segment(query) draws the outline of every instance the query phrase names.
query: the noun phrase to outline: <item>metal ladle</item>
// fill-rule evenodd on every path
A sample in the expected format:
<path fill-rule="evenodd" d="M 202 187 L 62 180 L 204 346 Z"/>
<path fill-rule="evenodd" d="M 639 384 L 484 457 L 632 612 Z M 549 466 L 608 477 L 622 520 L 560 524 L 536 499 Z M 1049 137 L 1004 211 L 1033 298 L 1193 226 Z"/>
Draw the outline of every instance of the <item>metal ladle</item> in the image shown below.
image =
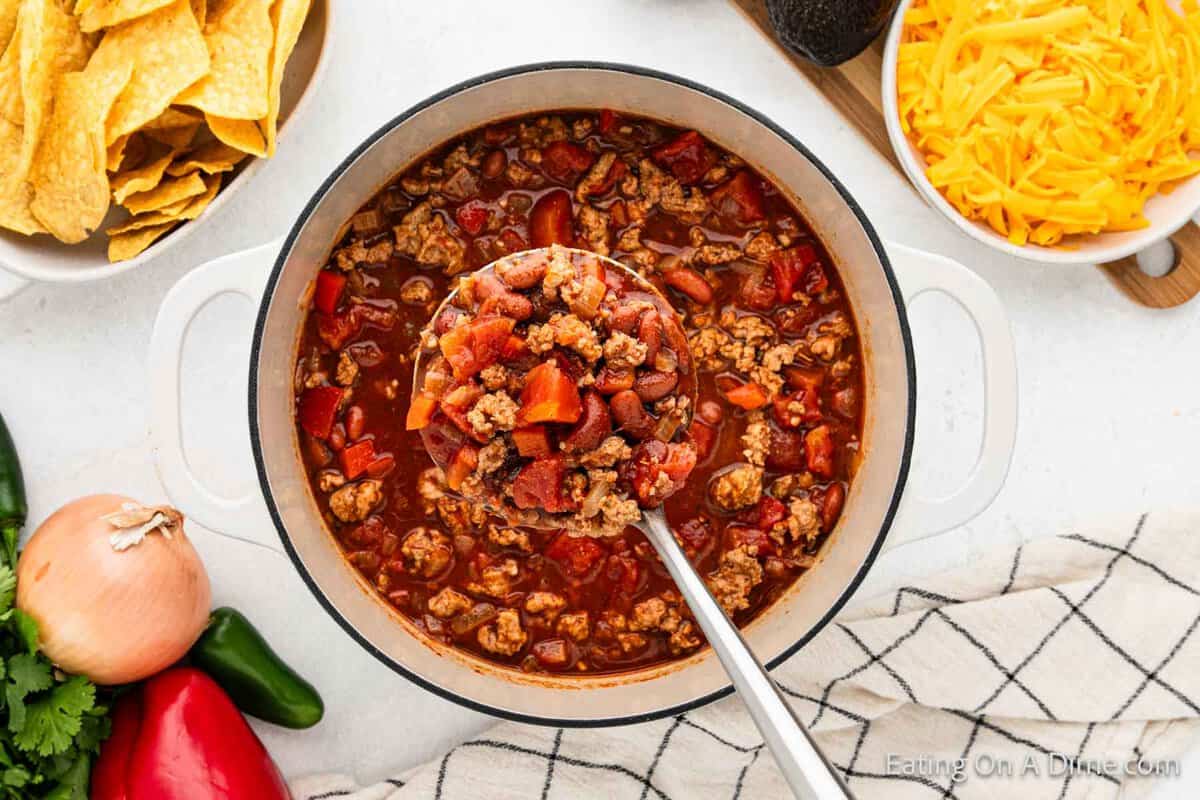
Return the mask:
<path fill-rule="evenodd" d="M 675 582 L 697 622 L 730 678 L 794 795 L 805 800 L 823 800 L 852 797 L 839 771 L 829 762 L 793 711 L 761 663 L 748 647 L 737 628 L 725 613 L 689 560 L 670 529 L 660 505 L 652 509 L 643 509 L 641 521 L 633 523 L 653 545 Z M 575 251 L 602 260 L 607 268 L 631 276 L 643 290 L 653 293 L 663 300 L 662 305 L 679 319 L 667 299 L 642 277 L 618 262 L 586 251 Z M 414 368 L 414 394 L 423 388 L 427 351 L 421 348 Z M 430 319 L 436 320 L 457 295 L 457 288 L 443 300 Z M 494 270 L 493 262 L 475 271 L 476 276 Z M 444 469 L 448 466 L 434 459 L 438 466 Z M 488 508 L 503 516 L 503 510 Z"/>

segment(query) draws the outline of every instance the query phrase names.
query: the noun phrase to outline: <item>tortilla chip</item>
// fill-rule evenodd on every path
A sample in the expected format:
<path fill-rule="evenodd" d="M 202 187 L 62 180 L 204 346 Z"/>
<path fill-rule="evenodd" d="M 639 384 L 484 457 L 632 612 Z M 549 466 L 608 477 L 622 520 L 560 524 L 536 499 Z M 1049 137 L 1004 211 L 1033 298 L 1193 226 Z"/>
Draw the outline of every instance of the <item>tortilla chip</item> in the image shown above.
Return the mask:
<path fill-rule="evenodd" d="M 144 128 L 140 129 L 146 136 L 175 150 L 182 150 L 187 148 L 193 141 L 201 123 L 194 123 L 189 125 L 175 128 L 162 128 L 156 129 Z"/>
<path fill-rule="evenodd" d="M 30 211 L 29 206 L 33 196 L 33 188 L 26 180 L 27 171 L 17 173 L 16 168 L 20 159 L 23 131 L 21 126 L 0 117 L 0 226 L 26 235 L 44 232 L 43 228 Z"/>
<path fill-rule="evenodd" d="M 31 211 L 50 233 L 65 243 L 83 242 L 102 221 L 109 207 L 110 197 L 106 168 L 105 121 L 112 105 L 131 77 L 132 67 L 128 64 L 123 72 L 85 70 L 63 74 L 58 79 L 54 95 L 53 108 L 38 146 L 29 179 L 34 188 Z"/>
<path fill-rule="evenodd" d="M 180 178 L 163 181 L 152 189 L 128 196 L 121 204 L 133 214 L 159 210 L 185 199 L 201 194 L 206 190 L 205 182 L 198 174 L 194 173 Z"/>
<path fill-rule="evenodd" d="M 90 0 L 82 10 L 76 5 L 75 13 L 80 16 L 80 28 L 86 32 L 93 32 L 104 28 L 108 28 L 148 14 L 168 4 L 174 0 Z"/>
<path fill-rule="evenodd" d="M 268 69 L 274 34 L 269 12 L 270 0 L 213 0 L 204 34 L 210 57 L 211 65 L 209 73 L 182 93 L 175 102 L 199 108 L 208 114 L 234 119 L 257 120 L 268 115 Z"/>
<path fill-rule="evenodd" d="M 126 222 L 105 231 L 111 236 L 167 223 L 195 219 L 203 212 L 215 197 L 219 190 L 221 181 L 219 174 L 206 178 L 206 189 L 204 193 L 189 199 L 181 204 L 177 204 L 174 211 L 161 210 L 149 212 L 132 217 Z"/>
<path fill-rule="evenodd" d="M 199 26 L 203 29 L 206 23 L 207 17 L 207 0 L 191 0 L 191 8 Z"/>
<path fill-rule="evenodd" d="M 13 34 L 6 48 L 0 56 L 0 116 L 15 125 L 24 126 L 24 106 L 21 94 L 20 73 L 20 32 L 18 27 Z"/>
<path fill-rule="evenodd" d="M 177 177 L 198 170 L 210 175 L 232 170 L 247 154 L 218 140 L 214 140 L 188 153 L 181 155 L 176 162 L 169 166 L 166 171 L 169 176 Z"/>
<path fill-rule="evenodd" d="M 76 18 L 62 9 L 56 0 L 23 0 L 19 14 L 20 40 L 20 88 L 23 101 L 23 138 L 20 159 L 17 166 L 18 173 L 27 171 L 31 164 L 50 108 L 56 75 L 83 69 L 91 52 L 90 44 L 79 29 Z"/>
<path fill-rule="evenodd" d="M 170 5 L 107 30 L 92 59 L 102 69 L 117 69 L 120 64 L 131 61 L 134 69 L 133 78 L 116 102 L 108 120 L 107 144 L 139 128 L 162 114 L 178 94 L 207 73 L 209 66 L 208 52 L 188 0 L 175 0 Z"/>
<path fill-rule="evenodd" d="M 267 146 L 258 123 L 251 120 L 237 120 L 211 115 L 206 115 L 206 120 L 210 129 L 216 138 L 228 145 L 243 152 L 260 157 L 265 156 L 267 152 Z"/>
<path fill-rule="evenodd" d="M 0 51 L 7 47 L 12 38 L 17 26 L 17 20 L 20 0 L 0 0 Z"/>
<path fill-rule="evenodd" d="M 175 226 L 178 222 L 168 222 L 163 224 L 132 231 L 114 236 L 109 240 L 107 253 L 109 261 L 114 263 L 135 257 L 148 248 L 156 240 Z"/>
<path fill-rule="evenodd" d="M 106 148 L 106 167 L 109 172 L 114 172 L 119 171 L 124 159 L 126 147 L 134 134 L 127 134 L 120 137 Z"/>
<path fill-rule="evenodd" d="M 266 133 L 267 155 L 272 157 L 276 151 L 277 126 L 280 107 L 281 87 L 286 63 L 293 49 L 302 29 L 309 10 L 310 0 L 276 0 L 272 8 L 271 15 L 275 36 L 271 59 L 270 80 L 268 100 L 269 108 L 264 127 Z"/>
<path fill-rule="evenodd" d="M 159 185 L 162 180 L 165 169 L 169 166 L 174 156 L 174 152 L 169 152 L 137 168 L 114 175 L 111 181 L 111 189 L 114 200 L 120 205 L 131 195 L 148 191 Z"/>

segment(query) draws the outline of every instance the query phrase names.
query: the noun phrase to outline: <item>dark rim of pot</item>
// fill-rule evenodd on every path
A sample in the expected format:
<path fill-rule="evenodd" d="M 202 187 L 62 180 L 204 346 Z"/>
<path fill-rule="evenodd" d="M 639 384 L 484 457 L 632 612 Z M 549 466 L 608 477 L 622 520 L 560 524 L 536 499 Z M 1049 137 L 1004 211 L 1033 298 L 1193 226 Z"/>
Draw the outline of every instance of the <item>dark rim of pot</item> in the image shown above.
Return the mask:
<path fill-rule="evenodd" d="M 834 174 L 810 150 L 771 119 L 728 95 L 696 82 L 668 73 L 628 64 L 588 61 L 553 61 L 518 66 L 484 74 L 452 86 L 412 106 L 373 132 L 331 172 L 307 203 L 288 234 L 268 278 L 254 328 L 249 373 L 248 396 L 249 422 L 254 459 L 264 499 L 285 551 L 318 602 L 352 639 L 385 665 L 430 692 L 472 710 L 523 723 L 561 727 L 587 728 L 641 723 L 685 713 L 733 693 L 731 684 L 689 701 L 650 712 L 593 719 L 562 719 L 518 713 L 457 695 L 406 668 L 362 636 L 330 601 L 309 573 L 291 543 L 269 488 L 258 426 L 257 378 L 263 330 L 277 282 L 297 236 L 329 189 L 360 156 L 391 131 L 421 111 L 460 92 L 504 78 L 539 72 L 562 70 L 593 70 L 619 72 L 663 81 L 705 94 L 738 110 L 776 134 L 815 166 L 834 188 L 857 219 L 873 246 L 893 296 L 904 346 L 908 384 L 908 404 L 904 447 L 896 483 L 884 520 L 869 553 L 841 594 L 809 632 L 765 664 L 773 669 L 794 654 L 828 624 L 858 588 L 878 556 L 894 520 L 910 468 L 914 437 L 916 402 L 916 376 L 911 334 L 903 298 L 885 249 L 860 206 Z"/>

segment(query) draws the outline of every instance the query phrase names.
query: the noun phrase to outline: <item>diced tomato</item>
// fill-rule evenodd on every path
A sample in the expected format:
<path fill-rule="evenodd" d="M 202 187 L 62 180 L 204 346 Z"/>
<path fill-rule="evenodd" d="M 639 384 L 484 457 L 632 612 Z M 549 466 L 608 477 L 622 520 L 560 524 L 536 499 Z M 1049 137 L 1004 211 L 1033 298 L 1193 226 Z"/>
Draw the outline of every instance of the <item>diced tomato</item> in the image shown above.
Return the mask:
<path fill-rule="evenodd" d="M 792 387 L 809 391 L 818 392 L 823 384 L 825 376 L 823 370 L 794 366 L 784 368 L 784 373 L 787 383 Z"/>
<path fill-rule="evenodd" d="M 712 531 L 710 526 L 704 518 L 696 517 L 686 521 L 675 530 L 676 535 L 682 542 L 685 547 L 690 549 L 695 553 L 704 551 L 712 541 Z"/>
<path fill-rule="evenodd" d="M 751 272 L 743 277 L 737 288 L 737 297 L 739 304 L 750 310 L 765 311 L 771 310 L 776 306 L 778 299 L 778 292 L 775 286 L 773 278 L 760 272 Z"/>
<path fill-rule="evenodd" d="M 430 424 L 421 430 L 421 438 L 426 451 L 437 465 L 446 465 L 450 463 L 466 441 L 466 436 L 459 428 L 443 415 L 434 418 Z"/>
<path fill-rule="evenodd" d="M 520 456 L 528 458 L 538 458 L 551 455 L 553 451 L 547 429 L 542 425 L 530 425 L 523 427 L 517 428 L 512 431 L 511 436 Z"/>
<path fill-rule="evenodd" d="M 822 269 L 816 264 L 817 254 L 814 247 L 808 244 L 801 244 L 794 247 L 774 253 L 769 260 L 773 278 L 781 303 L 791 303 L 797 289 L 802 288 L 806 294 L 818 294 L 828 288 L 828 282 Z"/>
<path fill-rule="evenodd" d="M 373 440 L 366 439 L 347 446 L 339 453 L 343 472 L 347 479 L 353 480 L 365 472 L 376 458 Z"/>
<path fill-rule="evenodd" d="M 703 422 L 693 421 L 689 431 L 688 437 L 694 446 L 697 454 L 698 461 L 704 461 L 712 451 L 717 439 L 717 432 L 715 428 Z"/>
<path fill-rule="evenodd" d="M 369 325 L 386 330 L 392 329 L 398 321 L 398 313 L 393 300 L 384 301 L 365 302 L 354 305 L 350 310 L 352 318 L 360 325 Z"/>
<path fill-rule="evenodd" d="M 770 446 L 766 454 L 766 465 L 768 469 L 790 472 L 803 471 L 806 467 L 804 440 L 803 434 L 797 430 L 771 430 Z"/>
<path fill-rule="evenodd" d="M 560 668 L 565 666 L 569 663 L 571 649 L 569 644 L 561 637 L 536 641 L 531 648 L 531 653 L 543 667 Z"/>
<path fill-rule="evenodd" d="M 713 190 L 710 199 L 717 212 L 724 217 L 736 219 L 740 223 L 747 224 L 763 219 L 765 215 L 764 207 L 765 203 L 760 182 L 753 174 L 743 169 L 727 182 Z"/>
<path fill-rule="evenodd" d="M 613 162 L 605 176 L 601 182 L 591 187 L 587 193 L 590 196 L 600 196 L 609 192 L 616 184 L 621 179 L 628 173 L 628 168 L 624 161 L 619 158 Z"/>
<path fill-rule="evenodd" d="M 690 475 L 696 464 L 696 454 L 694 449 L 686 444 L 674 443 L 667 443 L 666 448 L 666 454 L 660 465 L 662 470 L 677 484 L 684 482 Z"/>
<path fill-rule="evenodd" d="M 465 380 L 500 360 L 516 322 L 509 317 L 489 316 L 477 318 L 467 325 L 453 328 L 440 337 L 439 344 L 442 353 L 457 379 Z"/>
<path fill-rule="evenodd" d="M 487 223 L 491 213 L 483 202 L 477 200 L 473 200 L 457 208 L 455 218 L 458 224 L 471 236 L 476 236 L 483 230 Z"/>
<path fill-rule="evenodd" d="M 525 238 L 520 235 L 515 229 L 508 228 L 501 231 L 496 243 L 504 254 L 519 252 L 529 249 L 529 245 Z"/>
<path fill-rule="evenodd" d="M 791 394 L 782 395 L 774 400 L 773 407 L 773 414 L 775 421 L 780 427 L 789 428 L 798 428 L 805 424 L 809 424 L 819 421 L 822 416 L 818 391 L 814 389 L 803 388 Z M 799 411 L 791 409 L 792 403 L 798 403 L 801 407 Z"/>
<path fill-rule="evenodd" d="M 762 531 L 770 531 L 776 524 L 786 520 L 788 513 L 787 507 L 778 499 L 769 495 L 764 495 L 756 506 L 745 514 L 745 521 Z"/>
<path fill-rule="evenodd" d="M 537 459 L 522 467 L 513 480 L 513 500 L 517 507 L 523 509 L 542 509 L 551 513 L 559 513 L 576 510 L 577 504 L 564 492 L 564 480 L 566 469 L 565 457 L 561 454 L 555 454 L 550 456 Z"/>
<path fill-rule="evenodd" d="M 512 334 L 507 339 L 502 349 L 501 356 L 504 361 L 511 361 L 518 358 L 527 352 L 528 348 L 526 340 L 518 335 Z"/>
<path fill-rule="evenodd" d="M 605 570 L 605 575 L 615 588 L 631 595 L 637 591 L 641 575 L 641 566 L 634 556 L 627 554 L 615 554 L 608 557 Z"/>
<path fill-rule="evenodd" d="M 318 274 L 314 291 L 313 300 L 314 306 L 320 311 L 326 314 L 334 314 L 340 301 L 347 279 L 344 274 L 327 270 L 321 270 Z"/>
<path fill-rule="evenodd" d="M 726 530 L 726 534 L 729 538 L 732 547 L 742 546 L 755 549 L 757 555 L 761 556 L 773 553 L 775 549 L 774 543 L 767 534 L 767 532 L 757 527 L 752 527 L 735 524 L 730 524 Z"/>
<path fill-rule="evenodd" d="M 539 198 L 533 207 L 530 215 L 529 230 L 533 246 L 539 248 L 555 244 L 570 245 L 573 239 L 572 230 L 573 209 L 571 196 L 567 191 L 560 189 L 548 193 Z"/>
<path fill-rule="evenodd" d="M 670 142 L 651 150 L 651 156 L 655 162 L 671 171 L 682 184 L 691 184 L 700 180 L 712 166 L 714 159 L 702 136 L 697 131 L 687 131 Z"/>
<path fill-rule="evenodd" d="M 577 144 L 566 141 L 557 141 L 548 145 L 542 152 L 542 169 L 551 177 L 559 181 L 563 181 L 590 168 L 595 158 L 589 151 Z"/>
<path fill-rule="evenodd" d="M 329 386 L 319 386 L 306 389 L 299 399 L 297 413 L 300 424 L 307 433 L 318 439 L 327 439 L 330 435 L 343 395 L 343 389 Z"/>
<path fill-rule="evenodd" d="M 528 373 L 525 386 L 521 395 L 519 417 L 524 425 L 549 422 L 575 423 L 582 414 L 582 403 L 576 383 L 562 370 L 556 361 L 550 360 L 537 366 Z"/>
<path fill-rule="evenodd" d="M 613 111 L 609 109 L 605 109 L 600 112 L 598 128 L 599 132 L 603 134 L 609 134 L 616 130 L 618 123 L 618 115 Z"/>
<path fill-rule="evenodd" d="M 467 414 L 478 399 L 484 394 L 483 389 L 476 383 L 466 383 L 458 386 L 446 393 L 439 402 L 439 408 L 443 414 L 465 433 L 482 441 L 482 437 L 477 434 L 467 418 Z"/>
<path fill-rule="evenodd" d="M 824 269 L 819 263 L 813 263 L 809 265 L 805 278 L 805 292 L 810 295 L 818 295 L 825 291 L 829 288 L 829 281 Z"/>
<path fill-rule="evenodd" d="M 581 578 L 589 574 L 606 554 L 605 549 L 592 538 L 584 536 L 573 537 L 564 531 L 545 549 L 545 556 L 559 563 L 568 577 Z"/>
<path fill-rule="evenodd" d="M 665 443 L 652 439 L 640 443 L 634 447 L 630 460 L 623 466 L 623 472 L 639 502 L 644 506 L 656 505 L 683 485 L 696 465 L 697 457 L 694 447 L 689 443 Z M 664 489 L 660 484 L 660 479 L 664 475 L 671 483 Z"/>
<path fill-rule="evenodd" d="M 410 403 L 406 418 L 406 430 L 419 430 L 427 426 L 432 420 L 437 408 L 437 398 L 429 392 L 422 391 L 413 397 Z"/>
<path fill-rule="evenodd" d="M 724 391 L 724 395 L 728 401 L 741 408 L 748 410 L 758 409 L 766 405 L 769 399 L 767 393 L 757 383 L 749 382 Z"/>
<path fill-rule="evenodd" d="M 827 425 L 821 425 L 809 431 L 805 436 L 804 442 L 807 466 L 808 470 L 816 475 L 827 479 L 833 476 L 834 467 L 833 463 L 834 445 L 831 433 Z"/>
<path fill-rule="evenodd" d="M 446 479 L 448 487 L 452 490 L 457 491 L 467 477 L 473 473 L 478 464 L 478 449 L 474 444 L 464 443 L 446 468 Z"/>
<path fill-rule="evenodd" d="M 331 349 L 340 350 L 349 340 L 358 335 L 361 330 L 362 324 L 361 318 L 354 313 L 356 306 L 333 314 L 316 313 L 318 335 Z"/>

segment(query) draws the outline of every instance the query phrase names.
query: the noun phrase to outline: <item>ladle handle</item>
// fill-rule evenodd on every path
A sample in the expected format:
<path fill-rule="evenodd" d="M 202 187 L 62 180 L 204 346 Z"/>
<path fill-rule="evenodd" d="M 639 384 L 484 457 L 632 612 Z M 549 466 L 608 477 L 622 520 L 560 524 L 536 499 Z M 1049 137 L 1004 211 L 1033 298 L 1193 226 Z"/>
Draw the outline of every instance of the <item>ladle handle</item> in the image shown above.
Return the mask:
<path fill-rule="evenodd" d="M 826 759 L 762 665 L 749 649 L 736 627 L 726 615 L 688 559 L 672 533 L 661 510 L 644 511 L 642 529 L 652 540 L 709 642 L 731 679 L 794 795 L 803 800 L 823 800 L 852 797 L 838 770 Z"/>

